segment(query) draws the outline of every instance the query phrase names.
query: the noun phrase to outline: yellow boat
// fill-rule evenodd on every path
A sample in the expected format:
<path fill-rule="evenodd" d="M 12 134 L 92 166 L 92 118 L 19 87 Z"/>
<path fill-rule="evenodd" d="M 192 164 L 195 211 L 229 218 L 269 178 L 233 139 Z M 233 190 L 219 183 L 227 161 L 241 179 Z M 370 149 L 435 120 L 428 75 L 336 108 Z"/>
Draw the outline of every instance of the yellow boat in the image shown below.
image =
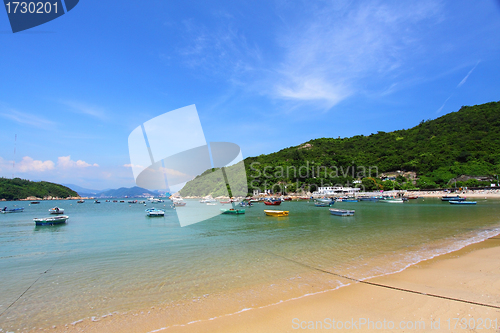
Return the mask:
<path fill-rule="evenodd" d="M 265 214 L 269 216 L 276 216 L 278 217 L 283 216 L 287 216 L 289 215 L 289 211 L 270 210 L 264 210 Z"/>

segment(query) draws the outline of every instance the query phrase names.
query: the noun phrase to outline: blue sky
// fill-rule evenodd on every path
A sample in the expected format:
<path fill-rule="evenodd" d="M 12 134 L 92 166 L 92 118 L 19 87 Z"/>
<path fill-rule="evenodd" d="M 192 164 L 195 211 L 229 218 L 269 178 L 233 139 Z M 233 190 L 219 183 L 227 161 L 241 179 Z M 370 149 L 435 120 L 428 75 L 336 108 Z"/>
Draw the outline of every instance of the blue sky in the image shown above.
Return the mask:
<path fill-rule="evenodd" d="M 5 10 L 0 10 L 0 176 L 69 183 L 95 189 L 135 186 L 128 153 L 128 136 L 134 128 L 157 115 L 192 104 L 196 105 L 207 141 L 228 141 L 240 144 L 244 157 L 269 153 L 319 137 L 345 137 L 413 127 L 423 119 L 433 119 L 468 105 L 500 100 L 500 1 L 493 1 L 270 1 L 195 1 L 188 3 L 177 1 L 128 2 L 82 0 L 72 11 L 53 21 L 26 31 L 12 34 Z"/>

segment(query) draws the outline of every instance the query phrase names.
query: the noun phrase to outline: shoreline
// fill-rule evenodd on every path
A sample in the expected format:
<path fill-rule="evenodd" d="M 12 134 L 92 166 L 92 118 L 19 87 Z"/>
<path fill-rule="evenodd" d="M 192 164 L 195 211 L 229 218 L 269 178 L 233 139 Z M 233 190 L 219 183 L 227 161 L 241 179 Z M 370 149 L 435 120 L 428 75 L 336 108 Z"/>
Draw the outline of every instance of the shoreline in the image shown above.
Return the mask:
<path fill-rule="evenodd" d="M 420 317 L 430 325 L 434 309 L 448 308 L 447 314 L 451 315 L 450 308 L 457 313 L 496 316 L 500 325 L 500 309 L 477 309 L 481 306 L 378 286 L 382 285 L 452 298 L 474 299 L 478 297 L 474 292 L 459 289 L 461 285 L 473 282 L 479 287 L 479 294 L 493 286 L 500 291 L 500 236 L 496 235 L 485 240 L 465 246 L 458 250 L 440 255 L 414 264 L 401 271 L 367 279 L 361 282 L 343 281 L 345 287 L 341 286 L 331 289 L 314 291 L 282 301 L 263 304 L 261 299 L 254 307 L 244 306 L 232 311 L 238 303 L 237 297 L 244 291 L 231 292 L 229 296 L 221 294 L 207 301 L 187 300 L 157 307 L 153 307 L 132 313 L 114 313 L 102 318 L 89 318 L 48 330 L 52 332 L 78 332 L 82 331 L 99 332 L 125 331 L 146 332 L 276 332 L 297 331 L 291 327 L 293 318 L 314 318 L 310 321 L 316 321 L 334 317 L 338 320 L 361 317 L 369 313 L 370 320 L 400 317 L 405 320 L 416 316 L 415 310 L 421 312 Z M 477 270 L 461 270 L 464 266 L 477 265 L 485 274 L 484 281 L 477 277 Z M 500 308 L 500 295 L 492 300 L 491 295 L 499 294 L 490 292 L 486 301 L 491 301 Z M 398 304 L 414 316 L 409 317 L 390 304 Z M 452 278 L 447 277 L 450 272 L 443 270 L 443 265 L 449 271 L 451 267 L 459 267 Z M 410 299 L 410 304 L 399 302 L 399 298 Z M 474 278 L 469 277 L 471 271 L 476 273 Z M 387 312 L 384 318 L 381 312 L 384 308 Z M 420 304 L 425 304 L 426 308 L 422 309 Z M 389 296 L 392 300 L 383 300 Z M 364 299 L 360 304 L 358 298 Z"/>

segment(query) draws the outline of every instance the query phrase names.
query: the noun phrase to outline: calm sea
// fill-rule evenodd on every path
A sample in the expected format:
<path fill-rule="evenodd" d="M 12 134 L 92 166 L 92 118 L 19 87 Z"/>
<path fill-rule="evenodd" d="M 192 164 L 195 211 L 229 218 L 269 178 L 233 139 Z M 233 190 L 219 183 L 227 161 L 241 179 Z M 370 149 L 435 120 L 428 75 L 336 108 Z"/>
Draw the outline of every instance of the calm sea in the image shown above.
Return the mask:
<path fill-rule="evenodd" d="M 2 332 L 64 325 L 83 318 L 150 307 L 155 305 L 268 284 L 312 271 L 314 267 L 358 279 L 399 271 L 412 264 L 462 247 L 500 233 L 500 201 L 479 199 L 476 206 L 454 206 L 436 199 L 417 199 L 404 204 L 392 204 L 372 202 L 336 203 L 335 208 L 356 209 L 353 217 L 332 216 L 326 208 L 319 208 L 308 202 L 285 202 L 276 209 L 290 210 L 290 217 L 274 218 L 263 215 L 264 205 L 260 203 L 246 209 L 246 214 L 237 216 L 221 215 L 197 224 L 181 228 L 169 201 L 154 206 L 166 209 L 165 217 L 146 218 L 144 205 L 138 204 L 87 201 L 81 205 L 73 201 L 42 202 L 36 206 L 25 202 L 2 202 L 1 206 L 26 208 L 23 213 L 0 214 L 0 328 Z M 49 216 L 48 209 L 58 204 L 70 217 L 67 224 L 58 226 L 35 227 L 33 218 Z M 194 200 L 189 200 L 183 209 L 202 204 Z M 327 287 L 335 286 L 335 281 Z"/>

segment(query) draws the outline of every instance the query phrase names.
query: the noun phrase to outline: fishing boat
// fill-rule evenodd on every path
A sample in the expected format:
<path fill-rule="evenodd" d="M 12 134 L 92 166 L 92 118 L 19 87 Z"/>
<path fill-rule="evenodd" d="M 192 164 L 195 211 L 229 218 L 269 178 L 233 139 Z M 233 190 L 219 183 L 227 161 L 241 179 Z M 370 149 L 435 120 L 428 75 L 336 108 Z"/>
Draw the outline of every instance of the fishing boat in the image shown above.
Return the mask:
<path fill-rule="evenodd" d="M 78 200 L 77 203 L 83 203 L 86 201 L 82 200 Z"/>
<path fill-rule="evenodd" d="M 374 196 L 376 197 L 358 197 L 359 201 L 376 201 L 383 200 L 383 198 L 379 196 Z"/>
<path fill-rule="evenodd" d="M 378 201 L 380 202 L 389 203 L 404 203 L 404 200 L 403 199 L 393 198 L 387 198 L 383 200 Z"/>
<path fill-rule="evenodd" d="M 355 212 L 355 210 L 350 210 L 336 209 L 330 208 L 329 210 L 332 215 L 341 216 L 353 216 Z"/>
<path fill-rule="evenodd" d="M 334 204 L 336 202 L 332 200 L 333 201 L 327 202 L 323 202 L 317 201 L 313 204 L 317 207 L 328 207 Z"/>
<path fill-rule="evenodd" d="M 358 202 L 358 200 L 354 198 L 346 198 L 348 199 L 344 199 L 341 201 L 346 202 Z"/>
<path fill-rule="evenodd" d="M 64 209 L 56 207 L 49 209 L 49 213 L 52 214 L 58 215 L 59 214 L 64 214 Z"/>
<path fill-rule="evenodd" d="M 38 204 L 41 202 L 35 201 L 33 202 L 30 203 L 32 204 Z"/>
<path fill-rule="evenodd" d="M 289 215 L 289 211 L 270 210 L 269 210 L 264 210 L 265 214 L 269 216 L 281 217 L 282 216 L 287 216 Z"/>
<path fill-rule="evenodd" d="M 164 210 L 152 208 L 145 210 L 148 217 L 163 217 L 164 215 Z"/>
<path fill-rule="evenodd" d="M 457 195 L 455 196 L 445 196 L 441 197 L 441 201 L 465 201 L 466 199 L 467 198 L 463 198 Z"/>
<path fill-rule="evenodd" d="M 405 197 L 410 200 L 418 199 L 420 197 L 416 196 L 407 196 L 409 197 Z"/>
<path fill-rule="evenodd" d="M 69 218 L 69 216 L 63 215 L 54 217 L 39 218 L 35 218 L 33 219 L 37 227 L 38 226 L 54 225 L 61 224 L 66 223 L 66 222 Z"/>
<path fill-rule="evenodd" d="M 264 204 L 267 205 L 280 205 L 282 201 L 278 199 L 268 199 L 264 201 Z"/>
<path fill-rule="evenodd" d="M 238 204 L 242 207 L 250 207 L 254 205 L 249 201 L 247 202 L 241 202 Z"/>
<path fill-rule="evenodd" d="M 245 214 L 245 209 L 219 209 L 221 210 L 221 214 L 230 214 L 234 215 L 241 214 Z"/>
<path fill-rule="evenodd" d="M 319 199 L 315 199 L 315 201 L 320 202 L 327 203 L 331 203 L 329 202 L 336 201 L 332 198 L 317 198 Z"/>
<path fill-rule="evenodd" d="M 18 208 L 9 209 L 6 207 L 4 207 L 0 212 L 5 214 L 6 213 L 15 213 L 22 212 L 24 211 L 24 207 Z"/>
<path fill-rule="evenodd" d="M 448 201 L 450 204 L 463 205 L 474 205 L 478 202 L 474 201 L 463 201 L 452 200 Z"/>

